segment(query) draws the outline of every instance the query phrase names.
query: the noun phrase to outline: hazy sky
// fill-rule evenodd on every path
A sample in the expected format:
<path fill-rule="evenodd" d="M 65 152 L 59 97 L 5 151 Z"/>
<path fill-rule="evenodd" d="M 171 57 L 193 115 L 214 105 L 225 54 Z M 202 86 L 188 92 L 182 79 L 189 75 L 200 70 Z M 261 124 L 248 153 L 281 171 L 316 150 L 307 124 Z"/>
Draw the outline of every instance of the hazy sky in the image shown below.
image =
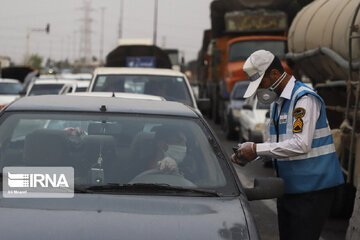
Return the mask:
<path fill-rule="evenodd" d="M 30 39 L 30 54 L 37 53 L 46 58 L 50 57 L 57 60 L 68 58 L 71 60 L 79 56 L 80 30 L 85 11 L 81 10 L 84 0 L 1 0 L 0 9 L 0 55 L 8 56 L 17 63 L 21 63 L 24 59 L 26 46 L 26 34 L 27 28 L 44 28 L 48 22 L 52 26 L 49 35 L 43 32 L 31 32 Z M 209 7 L 211 0 L 159 0 L 157 45 L 172 48 L 177 48 L 184 52 L 186 61 L 194 59 L 201 45 L 203 30 L 210 27 Z M 92 32 L 91 42 L 92 46 L 92 55 L 99 57 L 100 51 L 101 16 L 101 7 L 105 7 L 104 50 L 104 56 L 116 46 L 118 36 L 120 9 L 120 0 L 91 0 L 92 11 L 91 16 L 93 20 L 91 24 Z M 152 39 L 153 33 L 154 0 L 124 0 L 123 38 Z"/>

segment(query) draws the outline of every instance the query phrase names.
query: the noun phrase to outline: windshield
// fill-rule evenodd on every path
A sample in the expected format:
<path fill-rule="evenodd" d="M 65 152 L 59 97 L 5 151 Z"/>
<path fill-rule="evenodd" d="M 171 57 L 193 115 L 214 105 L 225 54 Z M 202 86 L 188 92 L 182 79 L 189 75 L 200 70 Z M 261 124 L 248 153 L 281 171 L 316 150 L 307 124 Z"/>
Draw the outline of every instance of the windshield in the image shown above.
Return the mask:
<path fill-rule="evenodd" d="M 168 76 L 140 75 L 98 75 L 95 81 L 93 89 L 94 92 L 122 92 L 131 93 L 146 94 L 164 97 L 167 101 L 174 101 L 181 102 L 190 106 L 193 106 L 189 91 L 186 84 L 184 77 Z"/>
<path fill-rule="evenodd" d="M 88 87 L 77 87 L 75 91 L 76 92 L 86 92 L 87 88 Z"/>
<path fill-rule="evenodd" d="M 229 52 L 229 62 L 233 62 L 241 60 L 245 60 L 254 52 L 262 49 L 270 51 L 280 59 L 284 59 L 285 55 L 286 44 L 285 41 L 275 40 L 259 40 L 255 41 L 242 41 L 236 42 L 231 44 Z"/>
<path fill-rule="evenodd" d="M 239 82 L 235 84 L 234 89 L 231 96 L 232 99 L 236 99 L 241 100 L 239 99 L 244 99 L 243 97 L 246 91 L 249 84 L 249 81 L 242 81 L 244 82 Z"/>
<path fill-rule="evenodd" d="M 21 84 L 19 83 L 0 83 L 0 94 L 5 95 L 14 95 L 19 94 L 19 93 L 23 88 Z"/>
<path fill-rule="evenodd" d="M 259 101 L 257 101 L 257 109 L 263 109 L 270 110 L 270 104 L 266 104 L 262 103 Z"/>
<path fill-rule="evenodd" d="M 171 186 L 199 189 L 207 189 L 230 194 L 234 193 L 234 181 L 221 153 L 218 146 L 214 144 L 213 139 L 201 121 L 195 119 L 162 117 L 153 117 L 146 115 L 85 114 L 43 113 L 6 113 L 6 118 L 0 126 L 1 169 L 6 166 L 70 166 L 74 168 L 75 178 L 75 185 L 88 186 L 110 184 L 167 184 Z"/>
<path fill-rule="evenodd" d="M 39 95 L 56 94 L 58 94 L 64 85 L 65 84 L 35 84 L 31 89 L 29 94 L 30 96 Z"/>

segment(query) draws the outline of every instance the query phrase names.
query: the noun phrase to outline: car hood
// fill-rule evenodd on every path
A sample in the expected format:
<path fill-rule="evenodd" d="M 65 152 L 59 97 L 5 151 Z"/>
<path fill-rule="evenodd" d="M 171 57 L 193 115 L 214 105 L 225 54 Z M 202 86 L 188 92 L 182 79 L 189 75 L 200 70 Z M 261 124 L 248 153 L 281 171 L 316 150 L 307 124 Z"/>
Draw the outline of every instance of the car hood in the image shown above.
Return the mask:
<path fill-rule="evenodd" d="M 19 95 L 0 95 L 0 105 L 4 104 L 8 104 L 20 97 Z"/>
<path fill-rule="evenodd" d="M 0 199 L 0 225 L 1 239 L 63 239 L 177 239 L 249 239 L 249 234 L 245 217 L 240 198 L 188 197 L 115 195 L 95 194 L 77 194 L 71 199 L 14 199 L 4 198 Z"/>

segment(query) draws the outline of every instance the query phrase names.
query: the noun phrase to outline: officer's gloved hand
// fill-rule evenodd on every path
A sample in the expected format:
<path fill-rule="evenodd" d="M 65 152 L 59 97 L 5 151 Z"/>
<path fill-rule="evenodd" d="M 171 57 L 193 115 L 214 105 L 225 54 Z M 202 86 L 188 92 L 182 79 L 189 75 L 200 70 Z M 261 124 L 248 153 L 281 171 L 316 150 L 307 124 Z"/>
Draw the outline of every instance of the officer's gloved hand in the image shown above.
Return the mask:
<path fill-rule="evenodd" d="M 240 145 L 239 151 L 241 152 L 241 156 L 247 160 L 247 161 L 251 161 L 255 159 L 257 156 L 256 152 L 255 143 L 251 142 L 246 142 Z"/>
<path fill-rule="evenodd" d="M 159 161 L 158 161 L 157 165 L 159 170 L 164 173 L 171 174 L 178 174 L 179 172 L 177 164 L 175 160 L 169 157 L 165 157 L 163 160 Z"/>
<path fill-rule="evenodd" d="M 241 166 L 245 166 L 248 162 L 247 160 L 242 157 L 240 149 L 242 144 L 238 144 L 237 148 L 239 149 L 233 154 L 232 154 L 231 158 L 232 162 L 237 164 Z"/>

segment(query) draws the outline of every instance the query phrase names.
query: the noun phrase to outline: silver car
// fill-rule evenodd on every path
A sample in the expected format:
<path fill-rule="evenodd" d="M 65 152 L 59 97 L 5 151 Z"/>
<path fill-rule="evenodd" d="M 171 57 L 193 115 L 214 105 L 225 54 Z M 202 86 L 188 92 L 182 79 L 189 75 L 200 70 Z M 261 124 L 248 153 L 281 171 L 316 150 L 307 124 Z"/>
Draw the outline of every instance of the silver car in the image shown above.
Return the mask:
<path fill-rule="evenodd" d="M 231 162 L 212 131 L 198 112 L 180 103 L 154 100 L 141 100 L 100 97 L 50 95 L 23 98 L 7 106 L 0 114 L 0 124 L 1 168 L 12 166 L 59 167 L 70 167 L 74 169 L 75 194 L 73 198 L 0 198 L 0 223 L 1 239 L 114 239 L 255 239 L 259 238 L 247 201 L 256 199 L 277 197 L 281 195 L 283 181 L 275 179 L 257 180 L 253 189 L 243 189 Z"/>

